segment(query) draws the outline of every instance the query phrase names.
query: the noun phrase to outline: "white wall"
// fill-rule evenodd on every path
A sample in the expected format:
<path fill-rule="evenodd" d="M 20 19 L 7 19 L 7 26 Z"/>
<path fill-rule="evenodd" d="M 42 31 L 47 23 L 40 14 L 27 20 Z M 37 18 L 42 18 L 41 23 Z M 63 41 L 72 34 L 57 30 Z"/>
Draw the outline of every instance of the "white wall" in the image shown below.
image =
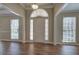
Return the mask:
<path fill-rule="evenodd" d="M 23 33 L 22 31 L 23 36 L 22 40 L 23 38 L 23 41 L 24 43 L 26 38 L 24 37 L 26 36 L 25 29 L 26 25 L 25 27 L 25 12 L 24 8 L 21 7 L 23 6 L 18 5 L 20 4 L 14 3 L 9 4 L 11 3 L 7 3 L 3 4 L 8 10 L 16 15 L 21 17 L 21 20 L 23 21 L 22 28 Z"/>
<path fill-rule="evenodd" d="M 19 17 L 15 16 L 17 17 L 13 16 L 0 16 L 0 40 L 10 41 L 14 41 L 12 40 L 11 39 L 11 29 L 10 24 L 12 23 L 10 23 L 12 19 L 19 19 L 20 23 L 19 26 L 20 24 L 19 29 L 19 36 L 20 34 L 19 39 L 18 41 L 22 41 L 22 36 L 23 38 L 22 31 L 22 25 L 21 27 L 22 23 L 22 21 Z"/>
<path fill-rule="evenodd" d="M 24 10 L 19 4 L 15 3 L 7 3 L 3 4 L 9 11 L 19 16 L 24 17 L 25 15 L 25 11 Z"/>
<path fill-rule="evenodd" d="M 60 33 L 59 35 L 59 29 L 60 31 L 59 27 L 60 27 L 58 22 L 62 23 L 59 21 L 60 12 L 61 13 L 63 9 L 64 11 L 64 8 L 69 4 L 63 3 L 58 3 L 60 4 L 55 4 L 54 9 L 54 44 L 57 44 L 59 39 L 60 39 L 60 36 L 58 36 L 62 34 Z"/>
<path fill-rule="evenodd" d="M 63 22 L 63 16 L 75 16 L 76 18 L 76 44 L 79 44 L 79 13 L 73 13 L 75 12 L 71 13 L 67 12 L 69 13 L 62 13 L 58 15 L 57 20 L 57 36 L 56 43 L 58 44 L 62 44 L 63 35 L 62 31 L 63 33 L 62 29 L 63 31 L 63 24 L 62 26 Z"/>

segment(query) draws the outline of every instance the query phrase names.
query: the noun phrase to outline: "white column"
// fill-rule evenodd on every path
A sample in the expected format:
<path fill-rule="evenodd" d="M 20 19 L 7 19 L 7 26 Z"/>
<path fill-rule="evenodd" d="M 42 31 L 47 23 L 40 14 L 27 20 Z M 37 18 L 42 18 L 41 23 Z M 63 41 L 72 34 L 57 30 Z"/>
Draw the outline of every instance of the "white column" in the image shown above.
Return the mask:
<path fill-rule="evenodd" d="M 57 44 L 56 40 L 57 42 L 57 20 L 55 15 L 54 20 L 54 44 L 55 46 Z"/>
<path fill-rule="evenodd" d="M 22 38 L 24 44 L 26 41 L 26 36 L 25 25 L 25 17 L 24 17 L 22 18 L 23 22 L 22 25 L 23 23 L 22 27 L 23 25 L 22 29 L 23 28 L 22 30 L 23 36 L 22 35 L 23 39 Z"/>

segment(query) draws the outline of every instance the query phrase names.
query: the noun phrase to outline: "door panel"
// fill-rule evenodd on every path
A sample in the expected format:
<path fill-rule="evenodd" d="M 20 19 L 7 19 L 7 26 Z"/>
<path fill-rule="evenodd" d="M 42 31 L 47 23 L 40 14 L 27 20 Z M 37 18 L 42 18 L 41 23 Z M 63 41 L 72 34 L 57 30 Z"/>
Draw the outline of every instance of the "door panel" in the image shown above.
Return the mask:
<path fill-rule="evenodd" d="M 35 18 L 33 24 L 33 36 L 34 42 L 44 42 L 45 40 L 45 19 L 41 18 Z"/>

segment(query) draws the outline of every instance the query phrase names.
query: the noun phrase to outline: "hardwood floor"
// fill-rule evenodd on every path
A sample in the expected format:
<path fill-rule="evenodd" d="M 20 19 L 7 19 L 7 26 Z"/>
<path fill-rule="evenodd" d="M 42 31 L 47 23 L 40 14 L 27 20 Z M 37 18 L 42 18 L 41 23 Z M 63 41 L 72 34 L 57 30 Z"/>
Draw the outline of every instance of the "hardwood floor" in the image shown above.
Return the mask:
<path fill-rule="evenodd" d="M 0 42 L 0 55 L 75 55 L 79 54 L 79 46 L 75 46 L 63 45 L 57 45 L 55 46 L 50 44 L 46 44 L 34 43 L 28 43 L 22 44 L 24 43 L 10 42 Z"/>

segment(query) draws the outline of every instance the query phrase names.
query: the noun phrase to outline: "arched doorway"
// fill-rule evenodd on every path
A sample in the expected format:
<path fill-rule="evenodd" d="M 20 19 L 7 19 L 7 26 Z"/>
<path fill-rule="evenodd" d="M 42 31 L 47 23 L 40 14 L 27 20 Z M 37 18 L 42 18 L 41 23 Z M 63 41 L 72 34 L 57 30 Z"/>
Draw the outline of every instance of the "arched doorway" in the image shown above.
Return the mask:
<path fill-rule="evenodd" d="M 48 41 L 48 13 L 43 9 L 36 9 L 38 10 L 34 10 L 31 15 L 30 18 L 30 40 L 34 42 L 43 42 Z"/>

